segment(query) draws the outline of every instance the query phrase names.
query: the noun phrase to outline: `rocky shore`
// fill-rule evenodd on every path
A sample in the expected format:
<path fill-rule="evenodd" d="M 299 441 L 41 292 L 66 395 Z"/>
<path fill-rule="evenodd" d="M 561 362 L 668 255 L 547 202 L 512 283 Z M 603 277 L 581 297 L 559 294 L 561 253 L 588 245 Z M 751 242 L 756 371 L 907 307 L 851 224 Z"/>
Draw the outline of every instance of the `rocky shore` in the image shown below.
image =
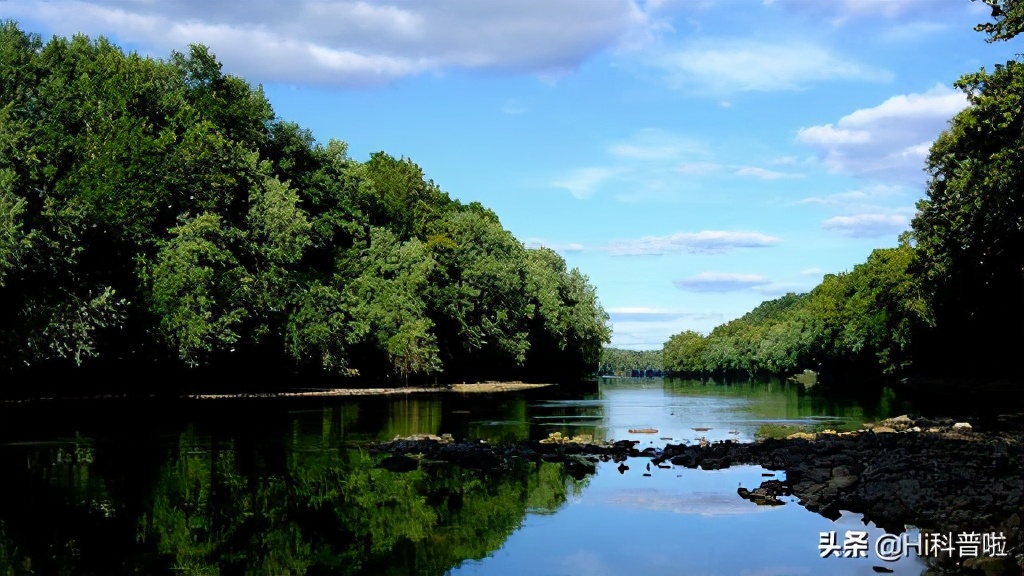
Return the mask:
<path fill-rule="evenodd" d="M 1021 521 L 1024 516 L 1024 415 L 1014 415 L 983 423 L 958 422 L 902 416 L 867 426 L 861 431 L 844 433 L 795 434 L 785 439 L 768 439 L 753 443 L 725 441 L 695 445 L 675 444 L 640 449 L 632 439 L 603 444 L 556 436 L 536 442 L 500 445 L 477 442 L 457 442 L 449 437 L 418 436 L 374 445 L 369 450 L 384 455 L 380 466 L 397 471 L 416 469 L 421 460 L 440 460 L 471 468 L 493 469 L 508 465 L 512 459 L 562 462 L 570 474 L 578 478 L 596 472 L 597 461 L 620 461 L 620 472 L 626 472 L 627 458 L 651 458 L 651 464 L 663 467 L 678 466 L 711 470 L 737 465 L 759 465 L 769 470 L 785 472 L 782 480 L 766 480 L 761 486 L 739 489 L 737 496 L 765 506 L 785 503 L 779 496 L 794 495 L 803 507 L 834 520 L 843 510 L 864 515 L 864 519 L 892 533 L 902 533 L 908 525 L 943 534 L 1000 533 L 1005 536 L 1005 557 L 966 558 L 940 557 L 933 569 L 935 574 L 1024 575 Z"/>

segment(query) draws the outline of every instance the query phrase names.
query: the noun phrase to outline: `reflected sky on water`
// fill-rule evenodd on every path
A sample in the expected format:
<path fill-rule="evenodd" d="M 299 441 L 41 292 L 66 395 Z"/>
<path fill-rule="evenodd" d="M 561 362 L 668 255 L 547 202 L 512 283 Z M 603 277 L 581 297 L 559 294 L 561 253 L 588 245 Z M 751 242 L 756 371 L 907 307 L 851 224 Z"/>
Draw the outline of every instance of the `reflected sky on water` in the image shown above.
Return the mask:
<path fill-rule="evenodd" d="M 834 523 L 790 501 L 781 507 L 761 507 L 737 496 L 737 487 L 756 488 L 771 472 L 748 466 L 716 471 L 648 467 L 649 459 L 630 459 L 624 472 L 614 463 L 599 463 L 598 474 L 576 481 L 559 464 L 520 462 L 501 472 L 488 474 L 425 461 L 415 473 L 399 474 L 380 469 L 364 449 L 367 442 L 424 433 L 503 442 L 540 439 L 555 432 L 607 440 L 633 438 L 645 446 L 707 438 L 746 441 L 769 432 L 853 428 L 903 407 L 892 395 L 851 401 L 826 400 L 787 382 L 729 384 L 653 379 L 611 381 L 509 394 L 445 394 L 351 398 L 218 400 L 205 402 L 125 401 L 38 403 L 0 408 L 0 573 L 133 574 L 347 574 L 351 575 L 534 574 L 737 574 L 757 576 L 796 574 L 869 574 L 877 558 L 818 558 L 819 533 L 825 531 L 868 530 L 872 540 L 881 532 L 850 514 Z M 912 558 L 884 565 L 901 574 L 920 574 L 924 563 Z"/>

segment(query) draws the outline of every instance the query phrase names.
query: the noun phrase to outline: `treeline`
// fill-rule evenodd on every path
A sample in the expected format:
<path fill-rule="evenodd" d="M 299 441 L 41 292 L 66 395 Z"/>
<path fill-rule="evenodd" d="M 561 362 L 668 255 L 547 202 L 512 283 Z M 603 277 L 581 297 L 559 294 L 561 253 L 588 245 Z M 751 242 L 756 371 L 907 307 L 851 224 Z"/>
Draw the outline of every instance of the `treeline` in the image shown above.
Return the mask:
<path fill-rule="evenodd" d="M 804 369 L 863 372 L 890 375 L 901 373 L 911 366 L 917 353 L 915 337 L 932 325 L 932 316 L 920 284 L 907 269 L 915 257 L 913 249 L 905 244 L 897 248 L 875 250 L 865 263 L 856 266 L 849 272 L 826 276 L 821 284 L 807 294 L 790 294 L 763 303 L 742 317 L 717 327 L 707 336 L 691 330 L 672 336 L 663 349 L 666 370 L 678 373 L 713 373 L 788 374 Z"/>
<path fill-rule="evenodd" d="M 607 347 L 602 351 L 598 375 L 610 375 L 631 377 L 636 376 L 660 376 L 663 372 L 662 350 L 633 350 Z"/>
<path fill-rule="evenodd" d="M 33 376 L 45 371 L 114 374 L 222 374 L 244 381 L 244 375 L 284 373 L 438 382 L 487 378 L 553 379 L 594 372 L 611 331 L 589 279 L 549 249 L 528 249 L 502 227 L 497 215 L 480 204 L 454 201 L 409 160 L 375 152 L 365 163 L 350 159 L 344 142 L 317 143 L 309 130 L 276 117 L 262 90 L 223 72 L 215 57 L 200 45 L 161 61 L 126 53 L 104 39 L 54 38 L 46 43 L 11 22 L 0 22 L 0 371 Z"/>
<path fill-rule="evenodd" d="M 961 77 L 954 85 L 966 95 L 969 106 L 955 116 L 931 147 L 925 168 L 929 176 L 925 198 L 918 202 L 917 213 L 897 248 L 875 250 L 866 261 L 847 272 L 828 276 L 808 294 L 791 294 L 762 304 L 745 316 L 720 326 L 706 336 L 690 331 L 672 336 L 664 346 L 665 370 L 682 373 L 732 372 L 787 374 L 806 368 L 830 373 L 897 376 L 926 375 L 1020 380 L 1019 359 L 1024 346 L 1024 190 L 1024 62 L 1013 60 Z M 988 42 L 1016 37 L 1024 22 L 1024 2 L 992 0 L 996 23 L 975 28 L 989 34 Z"/>

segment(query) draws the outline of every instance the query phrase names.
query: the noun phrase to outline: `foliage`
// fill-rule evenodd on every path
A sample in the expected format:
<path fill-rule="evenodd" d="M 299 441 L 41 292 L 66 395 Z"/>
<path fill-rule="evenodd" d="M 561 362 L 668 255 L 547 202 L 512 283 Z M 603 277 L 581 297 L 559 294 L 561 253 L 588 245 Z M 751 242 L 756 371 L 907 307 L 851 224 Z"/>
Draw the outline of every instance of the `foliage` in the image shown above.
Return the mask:
<path fill-rule="evenodd" d="M 348 157 L 344 142 L 317 143 L 309 131 L 275 116 L 261 89 L 226 73 L 207 48 L 195 45 L 162 61 L 125 53 L 104 39 L 56 37 L 46 43 L 9 22 L 0 22 L 0 293 L 0 370 L 13 371 L 114 368 L 128 360 L 156 367 L 239 374 L 254 368 L 328 376 L 359 374 L 367 379 L 425 380 L 544 376 L 554 366 L 567 378 L 593 372 L 610 330 L 593 288 L 579 270 L 568 270 L 557 254 L 525 249 L 484 206 L 453 201 L 410 160 L 376 152 L 363 164 Z"/>
<path fill-rule="evenodd" d="M 966 94 L 970 105 L 954 117 L 949 128 L 934 142 L 926 162 L 930 177 L 926 198 L 918 203 L 918 212 L 911 225 L 920 263 L 918 268 L 936 310 L 938 357 L 971 359 L 973 367 L 1006 375 L 1016 373 L 1015 357 L 1024 346 L 1020 331 L 1006 328 L 1024 323 L 1024 304 L 1020 296 L 1024 291 L 1024 204 L 1021 191 L 1024 184 L 1024 63 L 1012 60 L 988 73 L 985 69 L 963 76 L 954 84 Z"/>
<path fill-rule="evenodd" d="M 649 371 L 659 373 L 664 369 L 663 360 L 663 354 L 661 350 L 632 350 L 607 347 L 602 350 L 599 372 L 607 375 L 630 376 L 636 374 L 645 374 Z"/>
<path fill-rule="evenodd" d="M 982 23 L 975 26 L 976 31 L 984 32 L 988 35 L 987 42 L 992 42 L 1008 40 L 1018 35 L 1024 28 L 1024 3 L 1019 0 L 981 0 L 992 9 L 991 16 L 996 22 Z"/>
<path fill-rule="evenodd" d="M 911 366 L 914 356 L 913 337 L 927 329 L 931 322 L 930 309 L 917 279 L 909 272 L 916 253 L 906 242 L 898 248 L 874 250 L 865 263 L 856 266 L 849 272 L 827 276 L 819 286 L 805 295 L 790 294 L 763 303 L 742 317 L 717 327 L 707 337 L 689 330 L 672 336 L 664 348 L 666 370 L 677 373 L 710 372 L 788 375 L 803 369 L 856 370 L 881 374 L 905 373 Z"/>
<path fill-rule="evenodd" d="M 674 373 L 701 372 L 704 370 L 702 357 L 707 344 L 707 340 L 704 335 L 692 330 L 688 330 L 672 336 L 664 345 L 663 352 L 665 370 Z"/>

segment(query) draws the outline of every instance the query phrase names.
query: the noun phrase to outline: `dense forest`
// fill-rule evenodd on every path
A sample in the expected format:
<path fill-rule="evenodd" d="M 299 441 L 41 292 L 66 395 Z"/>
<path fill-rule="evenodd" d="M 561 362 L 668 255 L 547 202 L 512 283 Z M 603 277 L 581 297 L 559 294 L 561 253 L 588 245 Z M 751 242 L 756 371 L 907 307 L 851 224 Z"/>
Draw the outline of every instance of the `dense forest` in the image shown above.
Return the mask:
<path fill-rule="evenodd" d="M 378 152 L 362 163 L 349 157 L 344 141 L 316 142 L 310 131 L 276 116 L 261 89 L 223 72 L 214 55 L 201 45 L 163 60 L 128 54 L 104 39 L 56 37 L 47 42 L 9 22 L 0 23 L 0 365 L 7 381 L 36 382 L 42 372 L 75 377 L 89 372 L 154 385 L 157 374 L 194 386 L 229 380 L 244 386 L 247 374 L 300 374 L 308 378 L 358 376 L 360 381 L 445 382 L 487 378 L 553 379 L 594 372 L 611 329 L 588 278 L 549 249 L 528 249 L 503 228 L 496 214 L 478 203 L 464 204 L 446 195 L 413 161 Z"/>
<path fill-rule="evenodd" d="M 791 294 L 766 302 L 740 318 L 717 327 L 708 336 L 690 330 L 672 336 L 662 349 L 666 370 L 678 373 L 715 373 L 786 374 L 806 368 L 836 374 L 889 376 L 928 375 L 1020 380 L 1019 359 L 1024 347 L 1024 155 L 1024 63 L 1018 59 L 962 76 L 954 85 L 967 96 L 968 104 L 933 143 L 924 168 L 928 176 L 925 198 L 917 203 L 917 213 L 897 248 L 877 249 L 863 263 L 846 272 L 826 276 L 809 294 Z M 1009 40 L 1019 34 L 1024 24 L 1024 4 L 1015 0 L 988 0 L 995 22 L 976 26 L 988 42 Z"/>
<path fill-rule="evenodd" d="M 635 350 L 607 347 L 603 350 L 598 370 L 599 375 L 634 377 L 661 376 L 663 372 L 662 350 Z"/>

